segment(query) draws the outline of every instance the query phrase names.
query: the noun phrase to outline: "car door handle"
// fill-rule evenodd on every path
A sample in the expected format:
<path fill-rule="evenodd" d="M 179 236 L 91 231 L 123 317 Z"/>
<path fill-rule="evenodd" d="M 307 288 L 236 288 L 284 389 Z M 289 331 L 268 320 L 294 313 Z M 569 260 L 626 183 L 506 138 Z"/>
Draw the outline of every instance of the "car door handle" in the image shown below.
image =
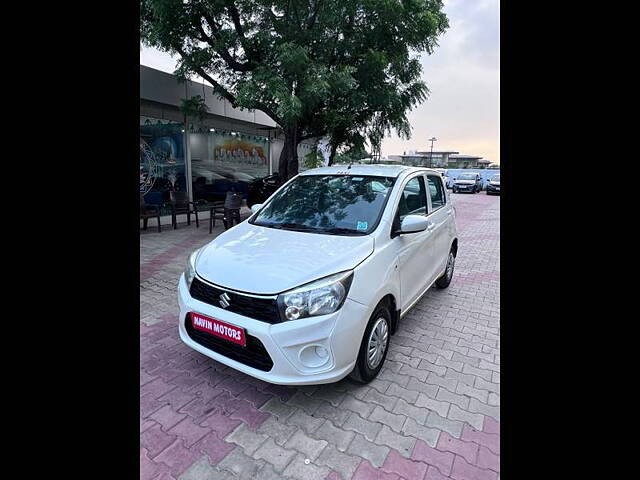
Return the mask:
<path fill-rule="evenodd" d="M 435 223 L 429 221 L 428 225 L 427 226 L 427 231 L 432 231 L 434 230 L 436 226 Z"/>

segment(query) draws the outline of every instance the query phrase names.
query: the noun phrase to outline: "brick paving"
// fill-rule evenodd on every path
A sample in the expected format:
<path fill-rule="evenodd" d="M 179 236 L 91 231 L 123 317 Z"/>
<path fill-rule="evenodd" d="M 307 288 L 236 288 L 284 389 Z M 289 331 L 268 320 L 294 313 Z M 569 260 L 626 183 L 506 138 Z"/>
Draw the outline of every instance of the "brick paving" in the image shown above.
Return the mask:
<path fill-rule="evenodd" d="M 223 230 L 220 224 L 210 236 L 206 226 L 180 224 L 177 231 L 164 226 L 161 234 L 151 228 L 140 235 L 140 479 L 204 480 L 209 479 L 302 479 L 467 480 L 499 479 L 500 472 L 500 376 L 499 239 L 500 197 L 478 194 L 454 194 L 460 242 L 454 278 L 448 290 L 430 289 L 410 313 L 405 316 L 391 342 L 386 364 L 377 379 L 365 386 L 343 380 L 332 385 L 295 387 L 272 385 L 237 372 L 184 346 L 178 337 L 176 284 L 190 252 L 211 240 Z"/>

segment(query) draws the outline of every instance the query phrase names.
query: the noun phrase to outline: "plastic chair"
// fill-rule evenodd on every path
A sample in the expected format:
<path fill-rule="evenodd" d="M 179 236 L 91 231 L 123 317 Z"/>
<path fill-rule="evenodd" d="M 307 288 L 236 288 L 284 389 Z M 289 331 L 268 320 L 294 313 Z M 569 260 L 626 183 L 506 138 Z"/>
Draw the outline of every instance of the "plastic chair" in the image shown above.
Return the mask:
<path fill-rule="evenodd" d="M 196 227 L 199 228 L 198 212 L 194 202 L 189 201 L 188 198 L 187 192 L 172 192 L 170 194 L 170 200 L 169 204 L 172 212 L 172 224 L 174 229 L 177 229 L 177 215 L 183 214 L 187 214 L 187 224 L 190 225 L 190 220 L 192 212 L 195 215 Z"/>
<path fill-rule="evenodd" d="M 139 214 L 143 221 L 143 230 L 147 230 L 147 224 L 149 218 L 157 218 L 158 228 L 158 232 L 161 232 L 160 213 L 160 206 L 156 205 L 148 204 L 145 202 L 144 195 L 140 193 L 140 207 Z"/>

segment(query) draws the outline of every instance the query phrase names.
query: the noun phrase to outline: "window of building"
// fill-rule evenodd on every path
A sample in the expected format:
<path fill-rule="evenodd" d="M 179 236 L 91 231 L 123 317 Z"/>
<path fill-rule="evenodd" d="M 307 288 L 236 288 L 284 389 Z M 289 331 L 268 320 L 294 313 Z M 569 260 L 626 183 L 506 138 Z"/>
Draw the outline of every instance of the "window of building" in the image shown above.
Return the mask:
<path fill-rule="evenodd" d="M 269 172 L 269 142 L 267 137 L 240 132 L 222 131 L 218 129 L 213 130 L 208 127 L 201 127 L 190 133 L 191 167 L 194 200 L 223 201 L 228 191 L 241 192 L 246 199 L 249 184 L 256 179 L 267 176 Z"/>
<path fill-rule="evenodd" d="M 162 205 L 169 201 L 170 191 L 187 191 L 185 168 L 183 123 L 144 116 L 140 116 L 140 193 L 144 194 L 145 202 L 151 204 Z M 169 208 L 164 208 L 162 214 L 169 214 Z"/>
<path fill-rule="evenodd" d="M 443 206 L 446 202 L 446 198 L 444 189 L 441 177 L 430 175 L 427 178 L 429 189 L 431 201 L 432 211 L 433 211 Z"/>

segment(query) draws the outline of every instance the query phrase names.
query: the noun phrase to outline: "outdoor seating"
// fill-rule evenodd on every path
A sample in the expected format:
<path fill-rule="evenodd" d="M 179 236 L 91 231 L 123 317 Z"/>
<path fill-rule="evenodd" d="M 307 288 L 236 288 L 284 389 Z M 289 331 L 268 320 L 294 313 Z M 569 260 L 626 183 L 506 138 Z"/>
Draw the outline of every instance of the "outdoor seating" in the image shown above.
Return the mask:
<path fill-rule="evenodd" d="M 228 191 L 224 202 L 217 202 L 212 205 L 210 213 L 209 226 L 210 224 L 210 234 L 215 226 L 216 219 L 222 220 L 224 225 L 225 229 L 230 229 L 236 222 L 236 224 L 241 222 L 240 211 L 242 204 L 242 194 L 237 192 Z"/>
<path fill-rule="evenodd" d="M 199 227 L 198 210 L 195 206 L 195 202 L 189 201 L 187 192 L 170 192 L 170 199 L 169 206 L 171 207 L 172 217 L 172 224 L 174 229 L 177 229 L 177 215 L 186 214 L 187 218 L 187 224 L 190 225 L 191 214 L 195 214 L 196 227 Z"/>
<path fill-rule="evenodd" d="M 146 204 L 143 194 L 140 194 L 140 207 L 139 214 L 141 219 L 143 219 L 143 230 L 147 230 L 147 224 L 149 218 L 157 218 L 157 224 L 158 232 L 161 232 L 160 213 L 160 205 Z"/>

